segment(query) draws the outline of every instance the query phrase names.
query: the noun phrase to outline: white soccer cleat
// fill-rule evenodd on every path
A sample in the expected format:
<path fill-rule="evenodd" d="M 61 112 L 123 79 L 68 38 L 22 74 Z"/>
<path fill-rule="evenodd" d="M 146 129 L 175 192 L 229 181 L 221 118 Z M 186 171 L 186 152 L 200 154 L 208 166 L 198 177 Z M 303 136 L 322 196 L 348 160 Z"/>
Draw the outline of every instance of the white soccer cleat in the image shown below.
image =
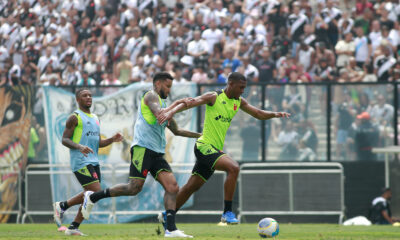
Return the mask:
<path fill-rule="evenodd" d="M 93 193 L 93 191 L 86 191 L 84 194 L 84 200 L 83 202 L 81 211 L 84 218 L 84 219 L 88 220 L 90 216 L 91 211 L 94 205 L 94 204 L 90 199 L 90 195 L 94 194 Z"/>
<path fill-rule="evenodd" d="M 63 211 L 60 205 L 60 202 L 56 202 L 54 203 L 53 204 L 53 217 L 55 222 L 59 228 L 61 227 L 62 223 L 63 213 L 64 215 L 64 209 Z"/>
<path fill-rule="evenodd" d="M 82 236 L 87 236 L 87 235 L 82 233 L 79 229 L 68 229 L 65 231 L 65 235 L 69 235 Z"/>
<path fill-rule="evenodd" d="M 185 234 L 183 231 L 179 230 L 171 231 L 171 232 L 167 230 L 165 230 L 165 234 L 164 237 L 167 238 L 193 238 L 193 236 Z"/>

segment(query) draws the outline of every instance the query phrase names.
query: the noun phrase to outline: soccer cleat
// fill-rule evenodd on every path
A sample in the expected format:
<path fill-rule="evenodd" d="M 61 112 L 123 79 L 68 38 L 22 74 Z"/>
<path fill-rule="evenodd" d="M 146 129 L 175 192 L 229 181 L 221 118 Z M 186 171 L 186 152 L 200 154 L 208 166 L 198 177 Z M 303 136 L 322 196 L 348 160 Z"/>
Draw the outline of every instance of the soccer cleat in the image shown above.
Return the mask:
<path fill-rule="evenodd" d="M 166 221 L 167 222 L 166 212 L 164 211 L 165 212 L 160 212 L 158 215 L 158 221 L 163 225 L 164 231 L 166 231 L 167 225 Z"/>
<path fill-rule="evenodd" d="M 69 235 L 82 236 L 87 236 L 87 235 L 82 233 L 79 229 L 75 228 L 77 229 L 69 229 L 69 228 L 65 231 L 65 235 Z"/>
<path fill-rule="evenodd" d="M 228 211 L 223 214 L 222 213 L 221 222 L 229 224 L 238 224 L 239 222 L 234 213 L 230 211 Z"/>
<path fill-rule="evenodd" d="M 84 200 L 83 202 L 81 211 L 84 218 L 87 220 L 89 219 L 91 211 L 94 205 L 94 204 L 90 199 L 90 195 L 93 194 L 93 191 L 86 191 L 84 194 Z"/>
<path fill-rule="evenodd" d="M 55 222 L 59 228 L 61 227 L 62 223 L 63 213 L 64 215 L 64 209 L 63 211 L 60 205 L 60 202 L 56 202 L 54 203 L 53 204 L 53 217 Z"/>
<path fill-rule="evenodd" d="M 167 230 L 165 230 L 165 232 L 164 237 L 167 238 L 193 238 L 193 236 L 185 234 L 183 231 L 179 230 L 171 231 L 171 232 Z"/>

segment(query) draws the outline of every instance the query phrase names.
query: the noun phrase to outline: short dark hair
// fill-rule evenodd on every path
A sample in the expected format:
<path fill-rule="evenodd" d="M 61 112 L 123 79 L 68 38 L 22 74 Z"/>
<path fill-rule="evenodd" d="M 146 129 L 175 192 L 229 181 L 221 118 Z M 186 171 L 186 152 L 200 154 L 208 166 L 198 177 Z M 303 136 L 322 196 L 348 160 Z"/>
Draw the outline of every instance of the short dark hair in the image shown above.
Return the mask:
<path fill-rule="evenodd" d="M 234 72 L 230 74 L 229 74 L 228 78 L 228 82 L 232 82 L 247 81 L 245 76 L 238 72 Z"/>
<path fill-rule="evenodd" d="M 156 73 L 153 79 L 153 84 L 154 84 L 158 81 L 163 81 L 167 79 L 173 80 L 173 78 L 170 73 L 166 72 L 158 72 L 160 73 Z"/>
<path fill-rule="evenodd" d="M 77 91 L 76 89 L 75 96 L 77 99 L 81 93 L 81 92 L 86 90 L 90 91 L 90 89 L 85 87 L 83 88 L 79 88 Z"/>

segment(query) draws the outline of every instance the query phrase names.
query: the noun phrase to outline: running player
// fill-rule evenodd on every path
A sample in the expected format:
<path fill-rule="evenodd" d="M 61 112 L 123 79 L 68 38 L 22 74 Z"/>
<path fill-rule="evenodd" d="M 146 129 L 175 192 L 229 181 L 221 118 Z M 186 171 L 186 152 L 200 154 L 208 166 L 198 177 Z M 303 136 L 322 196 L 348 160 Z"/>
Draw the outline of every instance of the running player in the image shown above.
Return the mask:
<path fill-rule="evenodd" d="M 225 171 L 227 175 L 224 185 L 224 210 L 220 221 L 230 224 L 238 224 L 239 222 L 232 210 L 232 202 L 239 170 L 239 164 L 222 151 L 227 131 L 233 118 L 239 109 L 260 120 L 267 120 L 273 118 L 289 117 L 290 113 L 280 112 L 270 112 L 259 109 L 249 104 L 245 99 L 241 97 L 247 84 L 246 78 L 240 73 L 234 72 L 229 75 L 227 84 L 224 90 L 213 92 L 209 92 L 185 102 L 185 104 L 173 104 L 157 117 L 160 124 L 170 120 L 176 112 L 206 104 L 206 108 L 204 124 L 203 134 L 196 142 L 194 150 L 196 161 L 192 174 L 188 181 L 178 192 L 176 203 L 176 210 L 177 212 L 192 194 L 201 188 L 204 183 L 211 177 L 215 170 Z M 159 219 L 165 227 L 165 212 L 159 215 Z"/>
<path fill-rule="evenodd" d="M 76 100 L 79 106 L 78 110 L 74 111 L 66 121 L 66 127 L 63 133 L 62 144 L 70 149 L 70 162 L 72 170 L 85 191 L 97 191 L 101 190 L 100 182 L 101 178 L 100 168 L 98 158 L 98 148 L 105 147 L 115 142 L 123 141 L 122 135 L 118 133 L 111 138 L 105 139 L 100 139 L 100 125 L 98 117 L 90 111 L 92 103 L 92 95 L 90 90 L 83 88 L 76 91 Z M 54 219 L 59 228 L 61 226 L 62 220 L 64 212 L 70 207 L 79 204 L 83 204 L 84 191 L 75 196 L 65 201 L 53 203 Z M 80 206 L 77 216 L 65 232 L 66 235 L 85 235 L 78 229 L 83 219 Z"/>
<path fill-rule="evenodd" d="M 131 160 L 129 178 L 129 182 L 125 184 L 120 184 L 104 190 L 95 192 L 89 191 L 85 192 L 82 213 L 85 219 L 89 218 L 90 212 L 94 204 L 101 199 L 110 197 L 125 196 L 133 196 L 139 193 L 142 189 L 148 172 L 162 185 L 165 190 L 164 201 L 166 212 L 166 224 L 165 237 L 175 237 L 192 238 L 192 237 L 177 229 L 175 223 L 176 196 L 179 190 L 179 187 L 168 163 L 164 158 L 166 142 L 165 135 L 165 128 L 168 123 L 160 124 L 157 123 L 157 116 L 166 108 L 166 104 L 164 100 L 168 97 L 173 83 L 173 77 L 168 73 L 162 72 L 155 75 L 153 79 L 153 90 L 146 92 L 142 98 L 138 108 L 138 116 L 134 128 L 134 138 L 131 149 Z M 179 129 L 174 119 L 171 118 L 168 127 L 175 135 L 193 138 L 198 138 L 202 134 Z M 174 107 L 180 104 L 186 105 L 189 100 L 176 101 L 171 107 Z"/>

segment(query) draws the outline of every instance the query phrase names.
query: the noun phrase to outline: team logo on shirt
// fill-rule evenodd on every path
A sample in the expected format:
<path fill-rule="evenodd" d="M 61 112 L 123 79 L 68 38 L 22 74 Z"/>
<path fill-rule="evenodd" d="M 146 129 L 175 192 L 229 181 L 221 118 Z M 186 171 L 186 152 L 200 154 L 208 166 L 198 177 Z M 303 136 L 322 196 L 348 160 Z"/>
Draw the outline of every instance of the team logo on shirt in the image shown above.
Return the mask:
<path fill-rule="evenodd" d="M 92 176 L 94 177 L 92 178 L 98 179 L 98 176 L 96 172 L 93 172 Z"/>
<path fill-rule="evenodd" d="M 143 176 L 146 177 L 148 173 L 148 170 L 146 169 L 144 170 L 143 171 Z"/>

